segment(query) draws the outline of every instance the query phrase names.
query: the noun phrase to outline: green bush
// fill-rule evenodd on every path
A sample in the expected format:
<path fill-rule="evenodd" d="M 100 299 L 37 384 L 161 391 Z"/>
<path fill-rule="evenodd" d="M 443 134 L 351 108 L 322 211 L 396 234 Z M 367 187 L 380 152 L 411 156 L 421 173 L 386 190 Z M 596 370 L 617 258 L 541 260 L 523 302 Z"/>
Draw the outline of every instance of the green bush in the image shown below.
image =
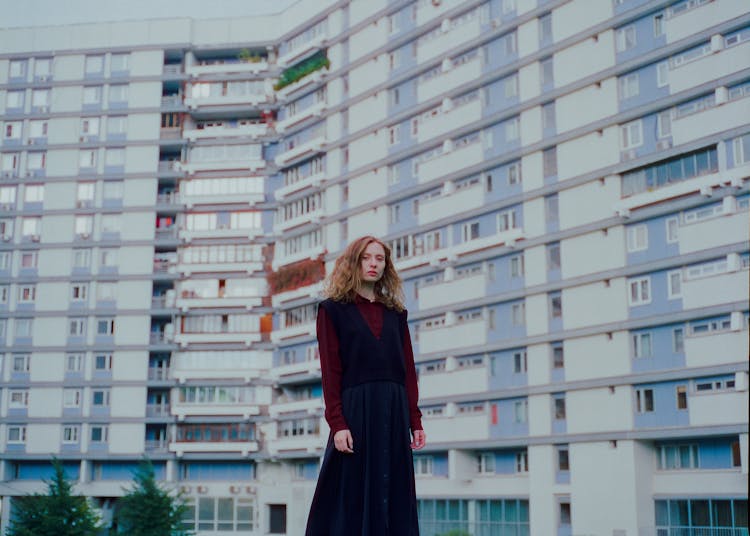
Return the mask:
<path fill-rule="evenodd" d="M 297 64 L 290 67 L 282 72 L 278 82 L 274 85 L 274 89 L 277 91 L 289 85 L 294 83 L 313 72 L 323 68 L 330 68 L 330 61 L 326 55 L 326 51 L 319 51 L 314 55 Z"/>

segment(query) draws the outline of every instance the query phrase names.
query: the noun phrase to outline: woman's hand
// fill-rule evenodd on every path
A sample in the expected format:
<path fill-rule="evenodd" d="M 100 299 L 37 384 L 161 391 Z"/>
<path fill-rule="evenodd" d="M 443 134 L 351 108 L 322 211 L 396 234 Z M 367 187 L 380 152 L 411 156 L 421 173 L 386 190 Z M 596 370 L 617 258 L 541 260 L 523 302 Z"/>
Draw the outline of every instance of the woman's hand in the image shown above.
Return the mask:
<path fill-rule="evenodd" d="M 413 430 L 412 435 L 413 439 L 411 443 L 411 448 L 414 450 L 418 450 L 424 447 L 426 443 L 426 436 L 424 430 Z"/>
<path fill-rule="evenodd" d="M 350 432 L 347 428 L 343 430 L 340 430 L 334 434 L 334 444 L 336 449 L 341 452 L 348 453 L 353 453 L 353 440 Z"/>

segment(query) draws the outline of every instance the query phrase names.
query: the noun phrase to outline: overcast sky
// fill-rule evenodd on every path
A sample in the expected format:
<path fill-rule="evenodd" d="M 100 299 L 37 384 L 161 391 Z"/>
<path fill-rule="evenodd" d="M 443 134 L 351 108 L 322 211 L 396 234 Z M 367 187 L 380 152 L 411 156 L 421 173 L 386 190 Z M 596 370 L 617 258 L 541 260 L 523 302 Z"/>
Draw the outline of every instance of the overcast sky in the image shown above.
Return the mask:
<path fill-rule="evenodd" d="M 59 25 L 93 22 L 136 20 L 148 18 L 188 17 L 197 18 L 218 18 L 230 16 L 256 15 L 276 13 L 297 1 L 309 2 L 317 0 L 0 0 L 0 27 L 17 27 Z"/>

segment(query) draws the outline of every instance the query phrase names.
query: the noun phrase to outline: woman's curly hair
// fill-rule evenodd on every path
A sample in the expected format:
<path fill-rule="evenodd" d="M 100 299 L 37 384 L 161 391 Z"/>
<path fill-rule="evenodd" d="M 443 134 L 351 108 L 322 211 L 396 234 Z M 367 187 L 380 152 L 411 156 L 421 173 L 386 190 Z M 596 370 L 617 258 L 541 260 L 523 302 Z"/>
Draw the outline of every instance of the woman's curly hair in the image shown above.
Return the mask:
<path fill-rule="evenodd" d="M 383 276 L 373 285 L 376 298 L 387 306 L 400 312 L 404 310 L 403 302 L 404 298 L 401 280 L 393 264 L 390 248 L 379 239 L 368 235 L 359 238 L 350 243 L 344 251 L 337 259 L 333 270 L 327 279 L 324 290 L 325 296 L 336 301 L 345 302 L 352 302 L 358 292 L 362 287 L 361 262 L 364 251 L 373 242 L 380 244 L 385 252 L 385 265 Z"/>

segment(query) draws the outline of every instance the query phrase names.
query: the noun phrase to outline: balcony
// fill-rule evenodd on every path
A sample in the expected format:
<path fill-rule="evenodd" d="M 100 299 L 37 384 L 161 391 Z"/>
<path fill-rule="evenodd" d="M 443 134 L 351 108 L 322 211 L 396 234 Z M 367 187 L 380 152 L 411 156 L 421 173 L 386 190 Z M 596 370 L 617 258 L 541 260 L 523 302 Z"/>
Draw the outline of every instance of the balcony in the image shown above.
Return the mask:
<path fill-rule="evenodd" d="M 249 310 L 253 308 L 262 306 L 262 297 L 254 296 L 234 296 L 230 295 L 218 296 L 219 295 L 210 296 L 206 295 L 200 296 L 194 293 L 184 293 L 181 297 L 176 300 L 176 306 L 185 312 L 192 308 L 232 308 L 240 307 Z"/>
<path fill-rule="evenodd" d="M 274 233 L 280 235 L 285 232 L 296 227 L 311 223 L 319 223 L 325 214 L 325 210 L 321 207 L 315 210 L 284 221 L 275 223 L 273 227 Z"/>
<path fill-rule="evenodd" d="M 192 77 L 197 77 L 202 75 L 217 74 L 240 73 L 248 73 L 257 74 L 269 70 L 269 64 L 265 58 L 257 57 L 252 60 L 234 59 L 217 60 L 202 62 L 186 66 L 185 73 Z"/>
<path fill-rule="evenodd" d="M 679 145 L 693 141 L 698 138 L 712 135 L 747 124 L 746 118 L 750 116 L 750 96 L 726 102 L 726 88 L 718 88 L 716 92 L 716 102 L 721 103 L 707 109 L 686 115 L 682 117 L 675 117 L 672 121 L 672 138 L 674 145 Z M 750 54 L 750 48 L 747 53 Z"/>
<path fill-rule="evenodd" d="M 462 0 L 421 0 L 417 2 L 416 21 L 417 26 L 420 26 L 425 23 L 441 16 L 463 3 Z"/>
<path fill-rule="evenodd" d="M 260 414 L 260 406 L 252 404 L 242 404 L 238 403 L 232 404 L 218 404 L 214 403 L 198 404 L 182 404 L 176 403 L 172 405 L 172 415 L 176 416 L 179 421 L 184 421 L 187 416 L 196 416 L 200 417 L 217 416 L 240 416 L 246 419 Z"/>
<path fill-rule="evenodd" d="M 317 188 L 326 180 L 326 176 L 325 172 L 318 172 L 318 173 L 305 177 L 275 190 L 274 195 L 276 200 L 282 200 L 287 196 L 300 191 L 310 188 Z"/>
<path fill-rule="evenodd" d="M 481 137 L 477 136 L 476 140 L 460 147 L 450 148 L 450 144 L 444 144 L 446 147 L 442 153 L 426 161 L 419 164 L 418 173 L 418 182 L 422 184 L 430 182 L 450 174 L 482 163 L 484 159 L 484 153 L 481 141 Z"/>
<path fill-rule="evenodd" d="M 180 333 L 175 335 L 175 342 L 183 348 L 191 344 L 243 344 L 249 348 L 254 343 L 261 342 L 263 336 L 259 332 L 233 332 L 189 333 Z"/>
<path fill-rule="evenodd" d="M 698 335 L 689 335 L 685 337 L 684 345 L 685 349 L 685 361 L 686 367 L 710 367 L 730 363 L 736 363 L 739 356 L 747 356 L 750 348 L 748 337 L 747 327 L 743 326 L 744 322 L 740 312 L 734 312 L 732 316 L 732 327 L 728 330 L 720 330 Z M 730 351 L 717 351 L 717 349 L 733 349 Z"/>
<path fill-rule="evenodd" d="M 725 392 L 690 393 L 688 402 L 690 426 L 714 426 L 724 424 L 733 425 L 739 423 L 748 422 L 748 390 L 740 391 L 731 389 Z"/>
<path fill-rule="evenodd" d="M 281 153 L 274 159 L 277 166 L 285 166 L 296 160 L 307 157 L 322 151 L 326 144 L 327 140 L 325 135 L 319 135 L 308 141 Z"/>
<path fill-rule="evenodd" d="M 148 377 L 147 375 L 149 381 L 170 381 L 170 367 L 149 367 L 148 370 Z M 152 341 L 160 338 L 159 335 L 165 335 L 163 334 L 157 334 L 152 332 Z"/>
<path fill-rule="evenodd" d="M 703 250 L 708 248 L 748 241 L 750 237 L 750 231 L 747 226 L 748 214 L 747 210 L 737 210 L 734 198 L 725 196 L 720 212 L 712 216 L 689 223 L 681 222 L 679 229 L 679 239 L 680 253 L 684 254 Z"/>
<path fill-rule="evenodd" d="M 479 346 L 487 343 L 487 333 L 489 328 L 487 320 L 481 318 L 474 320 L 470 320 L 450 325 L 446 325 L 428 329 L 422 328 L 419 332 L 419 353 L 424 354 L 428 354 L 440 352 L 444 353 L 449 350 L 464 347 L 467 343 L 473 346 Z"/>
<path fill-rule="evenodd" d="M 432 444 L 439 443 L 449 443 L 459 441 L 463 442 L 470 441 L 478 441 L 490 439 L 489 434 L 489 418 L 487 413 L 475 415 L 458 415 L 449 417 L 439 416 L 423 418 L 423 425 L 426 433 Z M 457 434 L 456 430 L 461 430 L 461 434 Z"/>
<path fill-rule="evenodd" d="M 270 97 L 264 93 L 255 93 L 253 94 L 229 94 L 189 97 L 185 97 L 184 102 L 190 109 L 195 109 L 199 107 L 214 106 L 240 105 L 245 106 L 257 106 L 271 101 Z"/>
<path fill-rule="evenodd" d="M 168 452 L 168 443 L 166 439 L 159 439 L 155 440 L 145 440 L 145 451 L 149 453 L 164 453 Z"/>
<path fill-rule="evenodd" d="M 183 170 L 182 163 L 176 160 L 163 160 L 158 162 L 158 171 L 160 176 L 167 175 L 176 177 L 181 175 Z"/>
<path fill-rule="evenodd" d="M 314 321 L 308 323 L 272 330 L 271 337 L 272 342 L 277 343 L 285 340 L 303 336 L 314 337 L 316 334 L 316 324 Z"/>
<path fill-rule="evenodd" d="M 283 101 L 301 89 L 313 86 L 321 81 L 327 72 L 323 70 L 317 70 L 303 77 L 298 80 L 283 87 L 277 90 L 276 94 L 277 98 Z"/>
<path fill-rule="evenodd" d="M 419 374 L 419 386 L 420 396 L 424 399 L 435 397 L 436 398 L 480 392 L 486 392 L 489 388 L 488 381 L 489 375 L 487 366 L 476 366 L 478 367 L 456 369 L 451 371 L 446 371 L 426 373 Z"/>
<path fill-rule="evenodd" d="M 272 269 L 277 270 L 284 266 L 307 259 L 314 260 L 324 253 L 325 249 L 322 244 L 314 247 L 305 249 L 289 255 L 284 255 L 282 251 L 278 248 L 274 259 L 272 263 Z"/>
<path fill-rule="evenodd" d="M 253 172 L 266 167 L 266 162 L 260 157 L 254 157 L 249 155 L 247 158 L 239 159 L 229 159 L 205 161 L 192 161 L 182 165 L 186 172 L 192 174 L 203 171 L 225 171 L 234 170 L 249 171 Z"/>
<path fill-rule="evenodd" d="M 169 404 L 146 404 L 146 417 L 150 418 L 171 417 Z"/>
<path fill-rule="evenodd" d="M 228 238 L 247 238 L 252 239 L 262 235 L 263 231 L 262 227 L 242 228 L 233 228 L 228 225 L 213 229 L 199 230 L 182 229 L 179 234 L 180 238 L 190 242 L 195 239 Z"/>
<path fill-rule="evenodd" d="M 720 35 L 715 35 L 711 37 L 710 51 L 698 58 L 685 61 L 677 65 L 670 65 L 669 78 L 670 93 L 674 94 L 696 86 L 696 81 L 705 79 L 705 73 L 711 73 L 711 78 L 717 80 L 733 74 L 737 71 L 737 66 L 746 65 L 747 59 L 750 55 L 750 40 L 727 48 L 724 43 L 724 37 Z M 715 2 L 710 5 L 714 6 Z"/>
<path fill-rule="evenodd" d="M 179 95 L 167 95 L 161 97 L 161 107 L 169 109 L 179 108 L 183 108 L 183 96 L 178 94 Z"/>
<path fill-rule="evenodd" d="M 750 288 L 747 270 L 737 270 L 737 271 L 689 280 L 685 280 L 683 275 L 682 290 L 682 301 L 684 309 L 698 309 L 736 301 L 739 296 L 750 296 Z"/>
<path fill-rule="evenodd" d="M 324 408 L 324 403 L 322 397 L 316 397 L 311 399 L 299 400 L 290 400 L 279 399 L 269 406 L 269 413 L 272 418 L 277 418 L 279 415 L 287 413 L 299 413 L 304 412 L 313 415 L 317 415 L 321 414 Z"/>
<path fill-rule="evenodd" d="M 456 88 L 472 80 L 476 80 L 480 78 L 482 74 L 482 68 L 481 59 L 478 54 L 476 57 L 459 65 L 455 65 L 449 60 L 443 61 L 443 68 L 439 75 L 433 76 L 427 80 L 420 80 L 417 87 L 417 102 L 422 103 L 432 98 Z"/>
<path fill-rule="evenodd" d="M 243 456 L 259 451 L 259 447 L 257 441 L 226 441 L 222 442 L 178 441 L 174 441 L 169 443 L 169 451 L 175 453 L 179 458 L 186 453 L 239 453 Z"/>
<path fill-rule="evenodd" d="M 275 367 L 270 370 L 270 376 L 277 381 L 282 382 L 293 380 L 298 377 L 305 378 L 314 377 L 319 378 L 321 374 L 320 361 L 317 359 L 313 360 L 305 361 Z"/>
<path fill-rule="evenodd" d="M 229 204 L 244 203 L 251 207 L 256 205 L 265 201 L 265 194 L 261 192 L 238 192 L 231 194 L 216 194 L 212 195 L 203 193 L 199 194 L 183 194 L 184 203 L 188 208 L 192 208 L 196 205 L 219 204 Z"/>
<path fill-rule="evenodd" d="M 300 299 L 314 297 L 319 297 L 322 290 L 323 284 L 322 282 L 318 282 L 311 284 L 307 284 L 299 288 L 274 294 L 272 297 L 272 307 L 280 307 L 285 303 Z M 322 279 L 323 275 L 319 278 Z"/>
<path fill-rule="evenodd" d="M 441 307 L 455 303 L 473 300 L 482 298 L 487 295 L 487 289 L 488 279 L 486 273 L 478 273 L 456 279 L 444 281 L 423 286 L 419 289 L 418 307 L 420 311 L 432 308 Z"/>
<path fill-rule="evenodd" d="M 224 138 L 231 137 L 249 137 L 253 139 L 264 136 L 268 133 L 268 125 L 264 122 L 248 120 L 237 120 L 229 122 L 216 122 L 210 126 L 190 128 L 184 130 L 183 136 L 187 138 L 191 141 L 195 141 L 199 139 Z"/>
<path fill-rule="evenodd" d="M 157 194 L 157 206 L 170 207 L 174 207 L 182 204 L 179 192 L 171 191 L 173 192 L 165 192 Z"/>
<path fill-rule="evenodd" d="M 455 50 L 465 43 L 480 36 L 481 32 L 481 24 L 478 12 L 476 9 L 474 15 L 471 19 L 460 24 L 455 24 L 452 20 L 445 19 L 439 30 L 435 30 L 429 34 L 429 39 L 421 38 L 418 44 L 417 59 L 417 64 L 423 64 L 439 56 Z"/>
<path fill-rule="evenodd" d="M 286 52 L 278 57 L 277 62 L 278 66 L 286 67 L 303 60 L 308 56 L 314 53 L 324 45 L 327 39 L 327 33 L 318 35 L 309 41 L 296 47 L 293 49 Z"/>
<path fill-rule="evenodd" d="M 326 103 L 322 101 L 308 107 L 303 110 L 276 123 L 275 127 L 278 132 L 283 133 L 288 128 L 296 125 L 312 117 L 320 117 L 327 107 Z"/>
<path fill-rule="evenodd" d="M 425 119 L 419 123 L 419 131 L 417 137 L 418 142 L 422 143 L 430 139 L 441 136 L 455 129 L 458 124 L 462 125 L 471 123 L 478 121 L 482 118 L 482 105 L 481 100 L 477 97 L 469 102 L 453 107 L 449 100 L 444 104 L 443 109 L 438 115 Z M 445 109 L 446 104 L 450 107 Z"/>
<path fill-rule="evenodd" d="M 160 140 L 182 140 L 182 132 L 180 127 L 162 127 L 160 130 Z"/>
<path fill-rule="evenodd" d="M 442 194 L 428 199 L 420 200 L 419 207 L 418 221 L 419 225 L 425 225 L 446 217 L 446 215 L 455 214 L 460 206 L 460 212 L 468 211 L 483 206 L 485 202 L 485 186 L 481 180 L 475 184 L 447 193 Z"/>
<path fill-rule="evenodd" d="M 268 440 L 267 443 L 268 450 L 271 455 L 277 455 L 287 453 L 295 453 L 316 454 L 321 452 L 325 445 L 326 438 L 321 435 L 303 435 L 301 436 L 293 436 L 276 439 Z"/>
<path fill-rule="evenodd" d="M 743 176 L 747 176 L 749 166 L 744 166 L 721 172 L 692 178 L 626 197 L 615 203 L 613 207 L 615 213 L 627 218 L 632 210 L 659 203 L 698 192 L 708 197 L 712 196 L 712 189 L 722 187 L 726 185 L 734 185 L 741 186 Z"/>

